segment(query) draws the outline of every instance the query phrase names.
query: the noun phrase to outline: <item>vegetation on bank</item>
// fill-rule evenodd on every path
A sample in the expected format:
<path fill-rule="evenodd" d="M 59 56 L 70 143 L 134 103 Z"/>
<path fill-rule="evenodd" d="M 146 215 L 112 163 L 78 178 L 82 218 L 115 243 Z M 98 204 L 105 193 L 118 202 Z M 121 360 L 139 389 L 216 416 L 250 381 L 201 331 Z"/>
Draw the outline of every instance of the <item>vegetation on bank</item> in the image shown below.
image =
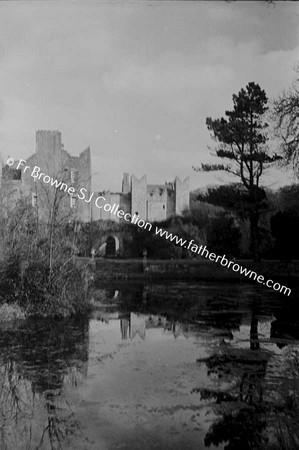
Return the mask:
<path fill-rule="evenodd" d="M 21 200 L 8 217 L 2 215 L 0 230 L 0 273 L 1 303 L 16 304 L 21 307 L 26 315 L 49 316 L 62 317 L 82 312 L 88 307 L 88 268 L 78 268 L 75 258 L 78 251 L 76 244 L 80 231 L 74 223 L 61 223 L 50 221 L 46 223 L 39 223 L 36 219 L 35 211 L 26 201 Z"/>

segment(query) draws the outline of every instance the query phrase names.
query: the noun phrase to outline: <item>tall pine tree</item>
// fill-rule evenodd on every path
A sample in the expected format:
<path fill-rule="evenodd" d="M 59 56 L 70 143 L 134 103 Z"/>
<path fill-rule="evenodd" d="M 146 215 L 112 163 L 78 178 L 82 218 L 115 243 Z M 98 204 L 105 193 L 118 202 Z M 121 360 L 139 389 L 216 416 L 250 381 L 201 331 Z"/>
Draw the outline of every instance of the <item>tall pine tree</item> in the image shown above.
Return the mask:
<path fill-rule="evenodd" d="M 268 125 L 265 120 L 265 114 L 268 109 L 267 103 L 268 101 L 265 91 L 261 89 L 259 85 L 253 82 L 249 82 L 244 90 L 243 87 L 238 94 L 233 94 L 233 110 L 225 112 L 225 117 L 218 119 L 206 118 L 207 128 L 211 131 L 213 139 L 218 143 L 215 149 L 215 155 L 228 161 L 228 164 L 218 164 L 214 165 L 202 164 L 201 168 L 196 170 L 212 171 L 215 170 L 224 170 L 235 175 L 242 183 L 247 193 L 247 208 L 250 225 L 251 247 L 254 260 L 259 260 L 259 254 L 258 250 L 259 246 L 258 231 L 259 220 L 261 212 L 261 206 L 264 202 L 266 196 L 265 192 L 260 186 L 260 180 L 265 168 L 277 161 L 280 157 L 276 155 L 270 155 L 267 145 L 268 138 L 267 133 Z"/>

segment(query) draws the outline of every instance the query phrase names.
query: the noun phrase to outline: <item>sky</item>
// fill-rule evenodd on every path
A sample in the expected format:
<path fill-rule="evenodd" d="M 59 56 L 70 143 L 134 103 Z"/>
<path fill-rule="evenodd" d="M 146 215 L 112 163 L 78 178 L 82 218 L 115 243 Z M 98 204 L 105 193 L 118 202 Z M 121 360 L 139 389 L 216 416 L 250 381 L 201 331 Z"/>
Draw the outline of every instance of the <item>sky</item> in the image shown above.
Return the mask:
<path fill-rule="evenodd" d="M 299 56 L 298 28 L 299 20 L 299 5 L 295 2 L 278 2 L 270 6 L 266 2 L 134 1 L 79 1 L 12 1 L 0 2 L 0 150 L 5 161 L 7 156 L 25 159 L 35 151 L 35 131 L 44 129 L 60 130 L 65 149 L 75 156 L 90 145 L 92 158 L 93 189 L 120 191 L 123 171 L 140 177 L 145 173 L 149 183 L 163 183 L 174 179 L 176 175 L 182 178 L 189 176 L 191 189 L 227 181 L 227 177 L 220 173 L 195 173 L 191 167 L 211 161 L 210 148 L 214 144 L 205 125 L 206 117 L 219 118 L 232 106 L 232 95 L 251 81 L 258 82 L 272 100 L 289 87 L 295 76 L 293 68 Z M 292 181 L 290 175 L 280 169 L 266 177 L 265 184 L 273 188 Z"/>

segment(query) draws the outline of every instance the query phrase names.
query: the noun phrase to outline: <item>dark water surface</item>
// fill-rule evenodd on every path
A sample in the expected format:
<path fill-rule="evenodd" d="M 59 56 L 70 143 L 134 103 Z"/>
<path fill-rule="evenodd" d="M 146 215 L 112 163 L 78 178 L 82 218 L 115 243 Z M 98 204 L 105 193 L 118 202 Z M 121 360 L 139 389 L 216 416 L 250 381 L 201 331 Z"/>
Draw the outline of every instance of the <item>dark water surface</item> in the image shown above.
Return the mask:
<path fill-rule="evenodd" d="M 293 299 L 255 285 L 180 283 L 111 286 L 97 289 L 93 297 L 95 308 L 91 316 L 65 321 L 33 320 L 0 326 L 0 450 L 55 449 L 85 450 L 128 449 L 239 449 L 299 449 L 299 306 L 298 291 L 293 290 Z"/>

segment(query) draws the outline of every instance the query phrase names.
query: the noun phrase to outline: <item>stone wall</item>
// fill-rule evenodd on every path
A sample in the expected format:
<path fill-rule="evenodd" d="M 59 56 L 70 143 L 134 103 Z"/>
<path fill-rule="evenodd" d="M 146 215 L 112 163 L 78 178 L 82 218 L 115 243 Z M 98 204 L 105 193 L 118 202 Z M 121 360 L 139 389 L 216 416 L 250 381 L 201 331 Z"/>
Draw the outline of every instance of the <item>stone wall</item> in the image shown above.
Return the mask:
<path fill-rule="evenodd" d="M 166 186 L 153 185 L 149 185 L 147 188 L 147 220 L 151 222 L 162 221 L 166 219 L 167 197 L 167 190 Z"/>
<path fill-rule="evenodd" d="M 131 214 L 133 215 L 137 213 L 140 219 L 147 220 L 147 209 L 146 205 L 147 193 L 147 179 L 145 174 L 140 180 L 132 174 L 131 181 Z"/>
<path fill-rule="evenodd" d="M 0 199 L 2 209 L 1 214 L 3 214 L 7 217 L 10 212 L 16 207 L 18 202 L 22 197 L 22 189 L 21 180 L 2 180 Z"/>
<path fill-rule="evenodd" d="M 175 190 L 173 189 L 168 188 L 167 191 L 167 200 L 166 213 L 166 217 L 167 219 L 175 215 Z"/>
<path fill-rule="evenodd" d="M 62 151 L 63 155 L 64 165 L 69 171 L 69 173 L 74 170 L 75 174 L 75 183 L 71 183 L 70 176 L 69 177 L 69 185 L 73 185 L 76 189 L 77 193 L 81 188 L 85 188 L 87 191 L 86 197 L 90 198 L 89 197 L 91 193 L 91 160 L 90 149 L 88 146 L 85 150 L 80 153 L 78 157 L 69 155 L 66 151 Z M 88 223 L 91 219 L 91 203 L 88 203 L 80 199 L 78 199 L 76 203 L 76 210 L 74 213 L 77 219 Z"/>
<path fill-rule="evenodd" d="M 179 177 L 175 177 L 175 214 L 179 215 L 183 214 L 182 213 L 185 209 L 189 209 L 189 177 L 185 178 L 182 182 Z"/>

